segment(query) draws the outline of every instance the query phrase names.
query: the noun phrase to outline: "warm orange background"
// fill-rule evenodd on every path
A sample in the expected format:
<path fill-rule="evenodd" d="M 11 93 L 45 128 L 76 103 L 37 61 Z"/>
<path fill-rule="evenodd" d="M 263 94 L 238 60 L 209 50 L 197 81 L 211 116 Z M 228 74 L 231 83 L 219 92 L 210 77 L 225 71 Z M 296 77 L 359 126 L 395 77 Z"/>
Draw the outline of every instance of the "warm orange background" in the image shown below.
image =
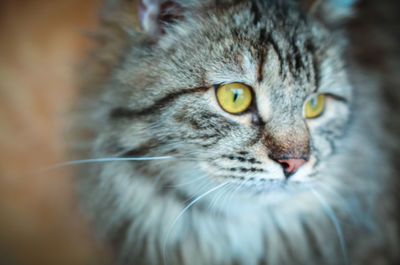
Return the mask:
<path fill-rule="evenodd" d="M 65 149 L 64 130 L 68 129 L 68 112 L 77 90 L 75 74 L 79 64 L 85 57 L 92 44 L 84 35 L 85 31 L 95 29 L 97 22 L 97 10 L 98 0 L 65 0 L 61 1 L 47 0 L 0 0 L 0 264 L 82 265 L 101 264 L 102 259 L 96 249 L 83 221 L 78 215 L 72 191 L 72 180 L 70 172 L 60 170 L 37 174 L 37 169 L 67 159 Z"/>

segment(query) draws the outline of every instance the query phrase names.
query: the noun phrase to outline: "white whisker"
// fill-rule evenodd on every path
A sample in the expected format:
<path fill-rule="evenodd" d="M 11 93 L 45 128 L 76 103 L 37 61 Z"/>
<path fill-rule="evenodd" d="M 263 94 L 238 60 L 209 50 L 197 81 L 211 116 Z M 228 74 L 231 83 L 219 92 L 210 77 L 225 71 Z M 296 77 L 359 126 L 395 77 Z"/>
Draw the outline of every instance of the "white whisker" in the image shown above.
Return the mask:
<path fill-rule="evenodd" d="M 234 197 L 249 181 L 249 179 L 242 181 L 238 184 L 236 182 L 233 188 L 230 193 L 230 194 L 227 195 L 224 202 L 226 201 L 226 208 L 229 209 L 227 208 L 231 209 L 232 207 L 232 201 Z"/>
<path fill-rule="evenodd" d="M 67 166 L 77 165 L 81 164 L 94 163 L 110 162 L 119 161 L 146 161 L 157 160 L 170 159 L 174 157 L 172 156 L 159 156 L 155 157 L 125 157 L 127 158 L 120 157 L 116 157 L 100 158 L 90 159 L 76 160 L 59 163 L 57 163 L 51 166 L 42 169 L 42 171 L 46 171 L 55 169 Z"/>
<path fill-rule="evenodd" d="M 309 188 L 312 192 L 312 193 L 320 203 L 322 206 L 325 212 L 328 216 L 332 222 L 334 226 L 338 236 L 341 249 L 344 261 L 344 264 L 348 265 L 348 260 L 346 246 L 343 233 L 339 222 L 333 210 L 326 202 L 322 196 L 312 187 Z"/>
<path fill-rule="evenodd" d="M 165 265 L 167 264 L 166 261 L 166 251 L 167 241 L 171 232 L 173 229 L 173 228 L 182 215 L 192 206 L 201 199 L 208 195 L 209 194 L 221 188 L 227 184 L 229 182 L 225 182 L 209 190 L 196 198 L 189 203 L 180 213 L 169 226 L 169 228 L 164 240 L 163 247 L 163 261 Z"/>
<path fill-rule="evenodd" d="M 365 211 L 361 205 L 361 203 L 358 197 L 354 195 L 345 197 L 341 194 L 334 190 L 334 189 L 323 183 L 318 183 L 318 186 L 322 189 L 323 189 L 337 197 L 337 199 L 339 199 L 343 201 L 344 209 L 346 210 L 346 214 L 351 218 L 350 220 L 357 225 L 361 225 L 368 229 L 373 230 L 375 226 L 374 222 L 373 221 L 370 217 Z"/>
<path fill-rule="evenodd" d="M 216 212 L 217 202 L 221 202 L 221 201 L 225 195 L 225 198 L 229 193 L 229 192 L 232 187 L 231 188 L 232 183 L 228 182 L 227 181 L 227 185 L 224 190 L 219 190 L 220 193 L 214 196 L 214 197 L 209 204 L 209 211 L 212 212 Z"/>

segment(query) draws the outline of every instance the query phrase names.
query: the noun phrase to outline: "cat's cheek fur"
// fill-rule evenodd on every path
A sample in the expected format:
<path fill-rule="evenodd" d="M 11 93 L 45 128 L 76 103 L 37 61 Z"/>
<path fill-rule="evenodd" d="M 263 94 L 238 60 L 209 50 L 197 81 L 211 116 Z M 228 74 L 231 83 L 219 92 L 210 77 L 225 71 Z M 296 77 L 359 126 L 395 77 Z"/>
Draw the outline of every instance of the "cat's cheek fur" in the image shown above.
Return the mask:
<path fill-rule="evenodd" d="M 312 119 L 307 119 L 306 121 L 311 137 L 311 144 L 317 158 L 317 160 L 325 159 L 329 159 L 329 156 L 335 151 L 337 142 L 347 133 L 350 120 L 350 109 L 349 102 L 342 102 L 327 95 L 326 100 L 325 108 L 323 112 L 319 117 Z"/>

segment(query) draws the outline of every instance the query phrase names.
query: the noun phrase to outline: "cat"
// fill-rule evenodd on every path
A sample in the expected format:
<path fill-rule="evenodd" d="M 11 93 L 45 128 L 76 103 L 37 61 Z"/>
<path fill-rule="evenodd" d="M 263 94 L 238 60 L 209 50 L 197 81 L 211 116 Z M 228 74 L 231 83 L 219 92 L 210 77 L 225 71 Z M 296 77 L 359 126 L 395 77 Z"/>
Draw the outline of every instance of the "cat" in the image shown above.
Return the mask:
<path fill-rule="evenodd" d="M 392 111 L 381 91 L 389 91 L 393 102 L 397 102 L 398 96 L 394 89 L 397 79 L 384 89 L 385 80 L 380 79 L 380 67 L 366 67 L 355 43 L 361 43 L 368 47 L 359 25 L 347 28 L 347 23 L 355 14 L 354 1 L 246 0 L 146 0 L 140 1 L 110 0 L 104 3 L 101 45 L 93 60 L 86 82 L 90 104 L 88 114 L 82 121 L 96 134 L 91 153 L 94 158 L 114 160 L 88 165 L 79 177 L 79 190 L 83 201 L 85 214 L 89 216 L 100 239 L 112 246 L 116 264 L 191 264 L 244 264 L 248 265 L 321 264 L 395 264 L 399 259 L 399 235 L 396 155 L 398 151 L 398 113 Z M 136 27 L 134 12 L 141 27 Z M 398 69 L 394 59 L 393 72 Z M 347 30 L 355 30 L 351 36 Z"/>

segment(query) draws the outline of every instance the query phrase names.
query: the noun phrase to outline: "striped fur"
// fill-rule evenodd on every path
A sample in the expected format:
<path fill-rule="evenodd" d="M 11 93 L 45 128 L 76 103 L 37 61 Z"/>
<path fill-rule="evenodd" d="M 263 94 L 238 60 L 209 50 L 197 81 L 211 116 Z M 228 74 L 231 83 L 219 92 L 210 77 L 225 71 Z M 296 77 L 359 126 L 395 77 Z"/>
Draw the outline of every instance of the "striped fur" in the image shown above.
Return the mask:
<path fill-rule="evenodd" d="M 338 27 L 332 16 L 325 20 L 322 13 L 333 8 L 314 8 L 312 12 L 293 0 L 252 0 L 196 1 L 178 1 L 184 13 L 179 20 L 166 26 L 164 35 L 155 40 L 142 32 L 129 29 L 124 51 L 105 84 L 94 112 L 93 130 L 98 134 L 93 150 L 94 156 L 173 156 L 173 159 L 130 163 L 114 162 L 94 166 L 82 181 L 81 190 L 99 235 L 114 246 L 117 264 L 241 264 L 251 265 L 322 264 L 395 264 L 398 239 L 392 235 L 398 231 L 395 218 L 390 215 L 396 204 L 388 189 L 395 184 L 389 158 L 390 152 L 379 147 L 387 138 L 380 121 L 379 99 L 373 96 L 379 88 L 373 79 L 361 84 L 354 81 L 359 72 L 347 66 L 353 62 L 345 58 L 346 36 Z M 239 81 L 253 88 L 255 100 L 249 111 L 240 115 L 231 115 L 220 108 L 215 97 L 216 86 Z M 317 119 L 305 120 L 303 112 L 304 102 L 316 91 L 327 94 L 327 106 L 323 115 Z M 305 156 L 309 161 L 287 181 L 280 165 L 273 159 L 287 155 Z M 366 111 L 365 102 L 371 107 Z"/>

